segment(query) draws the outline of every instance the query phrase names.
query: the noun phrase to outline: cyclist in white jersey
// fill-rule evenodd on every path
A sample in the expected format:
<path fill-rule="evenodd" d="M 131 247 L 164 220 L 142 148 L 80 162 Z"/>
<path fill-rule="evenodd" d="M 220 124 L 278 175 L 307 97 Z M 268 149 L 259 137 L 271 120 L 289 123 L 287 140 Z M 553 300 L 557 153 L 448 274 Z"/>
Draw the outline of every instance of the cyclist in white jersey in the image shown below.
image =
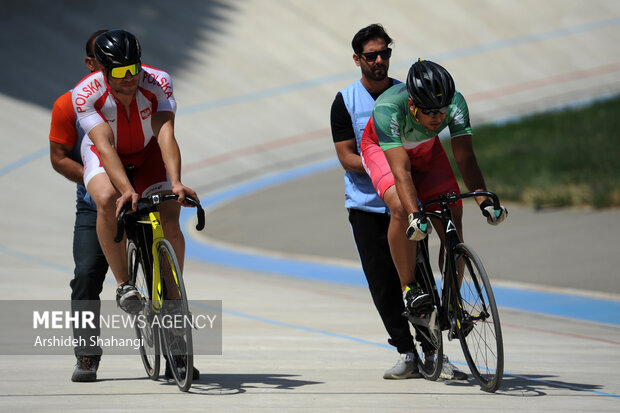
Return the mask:
<path fill-rule="evenodd" d="M 127 261 L 125 243 L 115 243 L 116 217 L 125 203 L 132 203 L 132 211 L 136 209 L 138 197 L 161 192 L 171 192 L 179 196 L 178 203 L 165 203 L 160 208 L 162 224 L 167 237 L 177 254 L 182 270 L 185 246 L 184 238 L 179 225 L 180 206 L 187 195 L 197 199 L 196 192 L 181 183 L 181 161 L 180 152 L 174 133 L 174 116 L 176 108 L 171 79 L 167 73 L 141 64 L 141 47 L 133 34 L 123 30 L 113 30 L 100 35 L 95 42 L 95 56 L 104 68 L 102 72 L 94 73 L 85 78 L 73 89 L 72 100 L 80 125 L 89 136 L 82 144 L 82 157 L 84 165 L 84 182 L 98 209 L 97 232 L 102 248 L 118 284 L 116 298 L 120 307 L 127 312 L 135 312 L 140 296 L 136 289 L 128 283 Z M 132 185 L 128 172 L 134 177 Z"/>

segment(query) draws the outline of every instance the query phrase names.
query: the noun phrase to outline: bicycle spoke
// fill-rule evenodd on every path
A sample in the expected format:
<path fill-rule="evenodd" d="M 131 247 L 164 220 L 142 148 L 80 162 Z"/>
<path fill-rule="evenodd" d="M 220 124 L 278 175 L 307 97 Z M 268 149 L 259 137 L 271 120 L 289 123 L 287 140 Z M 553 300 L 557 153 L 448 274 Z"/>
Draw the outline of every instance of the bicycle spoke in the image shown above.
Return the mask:
<path fill-rule="evenodd" d="M 443 357 L 443 342 L 441 322 L 441 317 L 439 313 L 439 297 L 434 277 L 429 264 L 427 238 L 419 243 L 417 251 L 416 264 L 416 278 L 423 287 L 426 292 L 430 294 L 433 300 L 433 311 L 422 318 L 414 317 L 410 316 L 409 319 L 413 325 L 416 333 L 416 337 L 422 348 L 419 353 L 418 364 L 419 369 L 423 376 L 428 380 L 437 380 L 441 373 Z"/>
<path fill-rule="evenodd" d="M 420 210 L 428 217 L 442 223 L 445 236 L 445 264 L 442 282 L 441 297 L 433 296 L 433 302 L 440 311 L 441 329 L 448 330 L 448 340 L 458 338 L 472 374 L 484 391 L 495 392 L 500 387 L 503 375 L 504 356 L 503 351 L 503 341 L 498 311 L 490 282 L 482 263 L 474 251 L 462 243 L 456 229 L 450 207 L 462 199 L 485 196 L 491 200 L 495 208 L 499 208 L 499 199 L 494 193 L 486 191 L 477 191 L 460 194 L 450 193 L 423 202 Z M 417 250 L 416 263 L 416 279 L 420 284 L 435 287 L 436 283 L 432 278 L 428 256 L 428 244 L 423 240 Z M 429 334 L 423 330 L 425 324 L 409 316 L 413 325 L 423 332 L 415 334 L 423 339 L 422 344 L 429 346 Z M 422 275 L 424 283 L 417 276 Z M 420 251 L 426 254 L 420 257 Z M 431 274 L 429 283 L 427 274 Z M 442 345 L 437 349 L 442 352 Z M 439 209 L 434 207 L 439 204 Z"/>
<path fill-rule="evenodd" d="M 186 391 L 191 387 L 193 371 L 193 352 L 191 315 L 189 309 L 181 272 L 173 249 L 168 241 L 164 240 L 158 245 L 158 254 L 164 303 L 160 316 L 162 321 L 161 333 L 165 349 L 166 359 L 176 383 L 181 391 Z"/>
<path fill-rule="evenodd" d="M 129 241 L 127 249 L 129 274 L 132 282 L 143 298 L 143 307 L 138 314 L 139 317 L 144 317 L 146 322 L 140 323 L 136 323 L 135 328 L 137 337 L 140 341 L 140 353 L 142 361 L 148 376 L 153 380 L 157 380 L 159 376 L 160 363 L 159 348 L 159 339 L 157 327 L 152 324 L 153 316 L 150 298 L 151 280 L 150 272 L 145 272 L 140 256 L 138 247 L 133 241 Z"/>
<path fill-rule="evenodd" d="M 490 283 L 481 262 L 474 252 L 463 244 L 459 244 L 457 249 L 458 259 L 464 260 L 464 272 L 459 294 L 460 304 L 457 312 L 458 324 L 457 332 L 468 364 L 472 373 L 480 383 L 483 390 L 493 392 L 499 388 L 503 373 L 503 343 L 498 313 Z"/>

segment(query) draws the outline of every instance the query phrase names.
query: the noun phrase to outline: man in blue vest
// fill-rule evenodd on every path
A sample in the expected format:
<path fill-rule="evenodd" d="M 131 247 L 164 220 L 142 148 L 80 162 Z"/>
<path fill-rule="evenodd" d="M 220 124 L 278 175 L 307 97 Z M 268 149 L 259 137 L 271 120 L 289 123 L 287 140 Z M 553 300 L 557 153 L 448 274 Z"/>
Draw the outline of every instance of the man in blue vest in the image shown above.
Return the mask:
<path fill-rule="evenodd" d="M 402 315 L 404 311 L 400 280 L 391 255 L 388 241 L 389 233 L 390 212 L 385 204 L 377 194 L 370 178 L 366 172 L 360 156 L 360 141 L 376 100 L 385 90 L 400 82 L 387 76 L 392 49 L 388 46 L 393 42 L 380 24 L 373 24 L 360 30 L 352 40 L 354 62 L 361 70 L 362 78 L 338 92 L 331 108 L 331 127 L 333 140 L 338 158 L 345 171 L 345 207 L 348 211 L 353 234 L 363 270 L 366 276 L 372 298 L 390 338 L 387 341 L 397 349 L 399 356 L 396 364 L 384 373 L 384 379 L 401 379 L 421 377 L 417 364 L 417 355 L 408 322 Z M 442 374 L 443 379 L 465 379 L 466 375 L 455 368 L 446 357 Z"/>

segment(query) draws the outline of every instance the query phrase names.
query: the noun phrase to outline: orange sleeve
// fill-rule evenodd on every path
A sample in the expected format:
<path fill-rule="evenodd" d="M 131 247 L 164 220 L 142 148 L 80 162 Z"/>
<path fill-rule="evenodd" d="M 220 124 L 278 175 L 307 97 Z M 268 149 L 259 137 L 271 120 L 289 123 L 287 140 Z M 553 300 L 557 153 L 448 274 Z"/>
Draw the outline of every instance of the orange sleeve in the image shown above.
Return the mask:
<path fill-rule="evenodd" d="M 69 91 L 57 98 L 54 104 L 52 111 L 52 115 L 49 139 L 54 142 L 70 146 L 75 146 L 77 139 L 77 131 L 75 127 L 76 122 L 76 118 L 71 99 L 71 92 Z"/>

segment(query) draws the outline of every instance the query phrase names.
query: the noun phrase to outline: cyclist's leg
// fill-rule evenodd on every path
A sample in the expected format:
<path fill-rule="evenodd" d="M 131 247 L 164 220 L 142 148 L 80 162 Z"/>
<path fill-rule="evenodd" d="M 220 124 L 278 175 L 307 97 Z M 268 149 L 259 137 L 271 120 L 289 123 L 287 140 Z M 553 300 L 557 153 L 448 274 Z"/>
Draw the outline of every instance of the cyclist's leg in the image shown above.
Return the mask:
<path fill-rule="evenodd" d="M 463 227 L 462 222 L 463 210 L 462 205 L 458 205 L 450 208 L 453 216 L 455 226 L 462 242 L 463 242 Z M 465 263 L 463 260 L 458 260 L 457 265 L 457 273 L 459 286 L 460 286 L 463 278 L 463 274 Z"/>
<path fill-rule="evenodd" d="M 436 137 L 431 140 L 427 141 L 423 147 L 416 153 L 410 156 L 413 167 L 412 178 L 418 192 L 419 199 L 422 203 L 448 193 L 461 193 L 457 181 L 447 156 L 438 137 Z M 430 219 L 441 241 L 441 246 L 439 254 L 439 268 L 443 268 L 444 254 L 444 246 L 445 236 L 442 224 L 439 219 Z M 462 237 L 462 201 L 459 200 L 454 206 L 450 207 L 458 234 Z M 431 210 L 439 206 L 431 205 L 426 208 Z"/>
<path fill-rule="evenodd" d="M 116 243 L 114 239 L 117 227 L 116 214 L 116 200 L 119 196 L 103 167 L 94 146 L 86 137 L 82 144 L 81 150 L 84 167 L 84 182 L 87 189 L 97 206 L 97 219 L 96 228 L 99 242 L 110 267 L 119 286 L 129 280 L 127 268 L 126 246 L 124 242 Z"/>
<path fill-rule="evenodd" d="M 181 205 L 175 202 L 165 202 L 159 206 L 159 209 L 162 225 L 166 239 L 171 243 L 177 257 L 181 271 L 183 270 L 184 266 L 185 239 L 180 227 L 179 218 Z"/>
<path fill-rule="evenodd" d="M 173 202 L 165 202 L 157 206 L 165 238 L 174 251 L 169 251 L 169 246 L 162 250 L 164 242 L 159 247 L 160 252 L 166 250 L 159 258 L 168 262 L 160 262 L 160 268 L 166 299 L 171 300 L 183 299 L 172 304 L 172 311 L 176 312 L 177 307 L 187 306 L 187 298 L 182 278 L 185 247 L 185 240 L 179 224 L 180 204 Z M 144 197 L 156 193 L 171 194 L 171 186 L 167 176 L 159 146 L 155 144 L 151 147 L 139 168 L 134 168 L 134 184 L 136 191 Z M 186 331 L 183 337 L 170 337 L 168 328 L 161 331 L 162 332 L 167 351 L 171 351 L 171 340 L 178 344 L 185 343 L 179 346 L 173 346 L 175 351 L 186 354 L 174 356 L 170 354 L 166 356 L 166 377 L 172 377 L 174 371 L 184 370 L 183 380 L 177 382 L 183 391 L 187 391 L 191 382 L 187 376 L 187 367 L 192 365 L 192 374 L 189 378 L 198 379 L 200 374 L 198 370 L 193 365 L 193 356 L 191 348 L 191 331 Z M 178 280 L 174 279 L 173 275 L 175 271 L 180 271 Z M 170 255 L 174 255 L 179 268 L 174 265 L 174 261 Z M 178 288 L 169 288 L 175 284 Z"/>
<path fill-rule="evenodd" d="M 101 247 L 114 275 L 118 285 L 128 281 L 129 277 L 127 270 L 126 254 L 124 242 L 116 243 L 114 239 L 117 230 L 116 209 L 115 201 L 118 197 L 118 193 L 111 183 L 107 174 L 102 173 L 93 177 L 88 184 L 88 190 L 95 201 L 97 205 L 97 225 L 96 225 L 98 237 Z"/>
<path fill-rule="evenodd" d="M 414 261 L 416 244 L 406 238 L 406 229 L 408 225 L 407 217 L 397 193 L 393 174 L 383 151 L 377 143 L 369 126 L 366 130 L 362 139 L 361 150 L 361 155 L 364 167 L 368 174 L 377 193 L 389 208 L 391 216 L 388 232 L 388 240 L 392 257 L 400 278 L 402 291 L 409 284 L 414 282 Z"/>
<path fill-rule="evenodd" d="M 391 253 L 400 278 L 402 291 L 406 286 L 415 282 L 414 265 L 417 243 L 409 240 L 406 236 L 406 229 L 408 225 L 406 213 L 403 208 L 394 185 L 392 185 L 384 192 L 383 197 L 385 203 L 387 204 L 392 216 L 388 230 L 388 239 Z"/>
<path fill-rule="evenodd" d="M 134 186 L 137 192 L 143 197 L 149 196 L 155 194 L 167 194 L 171 193 L 171 185 L 167 175 L 159 146 L 155 143 L 151 143 L 143 156 L 142 162 L 139 167 L 135 167 L 133 171 Z M 179 220 L 181 206 L 176 202 L 165 202 L 158 205 L 158 209 L 161 223 L 165 238 L 170 244 L 180 268 L 179 269 L 182 273 L 184 261 L 185 243 L 184 237 L 180 227 Z M 175 282 L 170 265 L 159 264 L 162 271 L 162 276 L 166 278 L 165 281 L 168 285 L 173 285 Z M 180 298 L 177 289 L 168 289 L 166 299 L 176 299 Z"/>
<path fill-rule="evenodd" d="M 142 164 L 134 169 L 134 184 L 136 191 L 144 197 L 157 193 L 166 194 L 171 194 L 171 185 L 167 175 L 159 146 L 156 144 L 150 144 L 149 148 L 143 160 Z M 176 202 L 164 202 L 158 206 L 158 208 L 165 237 L 169 241 L 173 248 L 181 270 L 183 271 L 184 265 L 185 240 L 179 224 L 180 209 L 182 207 Z"/>

